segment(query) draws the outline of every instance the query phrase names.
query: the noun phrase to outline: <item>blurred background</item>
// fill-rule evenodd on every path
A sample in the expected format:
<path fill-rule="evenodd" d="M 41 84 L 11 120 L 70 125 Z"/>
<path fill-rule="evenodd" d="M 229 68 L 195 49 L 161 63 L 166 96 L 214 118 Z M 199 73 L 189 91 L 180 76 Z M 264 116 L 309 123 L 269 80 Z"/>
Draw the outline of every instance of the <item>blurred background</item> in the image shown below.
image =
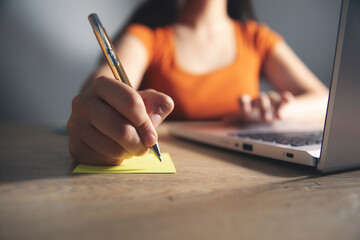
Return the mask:
<path fill-rule="evenodd" d="M 0 122 L 65 123 L 70 115 L 72 98 L 76 95 L 83 81 L 96 66 L 101 52 L 87 19 L 88 14 L 96 11 L 110 36 L 114 36 L 134 9 L 143 0 L 78 0 L 74 1 L 70 0 L 49 1 L 41 0 L 0 0 Z M 341 0 L 253 0 L 255 11 L 259 21 L 266 23 L 274 30 L 281 34 L 297 54 L 326 85 L 330 84 L 340 10 Z"/>

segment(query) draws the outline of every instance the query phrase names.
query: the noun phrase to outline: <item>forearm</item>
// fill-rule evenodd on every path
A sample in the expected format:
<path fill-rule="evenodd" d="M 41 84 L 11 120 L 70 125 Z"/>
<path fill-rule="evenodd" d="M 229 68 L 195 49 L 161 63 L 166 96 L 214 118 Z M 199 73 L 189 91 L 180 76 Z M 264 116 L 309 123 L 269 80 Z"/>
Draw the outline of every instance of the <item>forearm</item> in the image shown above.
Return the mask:
<path fill-rule="evenodd" d="M 114 42 L 117 53 L 122 65 L 125 70 L 128 77 L 134 89 L 138 89 L 142 80 L 143 75 L 147 67 L 148 58 L 146 49 L 138 38 L 129 34 L 125 34 L 118 42 L 120 43 Z M 98 68 L 98 69 L 87 78 L 81 88 L 80 92 L 82 92 L 88 88 L 92 84 L 93 80 L 101 76 L 109 77 L 110 78 L 114 78 L 113 74 L 108 64 L 104 61 Z"/>

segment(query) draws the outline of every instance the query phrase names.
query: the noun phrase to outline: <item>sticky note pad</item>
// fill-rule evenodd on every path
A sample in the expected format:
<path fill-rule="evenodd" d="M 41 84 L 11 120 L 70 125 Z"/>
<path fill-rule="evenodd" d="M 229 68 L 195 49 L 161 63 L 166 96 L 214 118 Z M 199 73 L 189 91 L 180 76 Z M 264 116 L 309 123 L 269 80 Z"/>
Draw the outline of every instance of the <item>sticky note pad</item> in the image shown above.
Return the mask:
<path fill-rule="evenodd" d="M 177 173 L 174 165 L 169 154 L 164 152 L 162 155 L 162 162 L 160 162 L 154 154 L 150 153 L 142 156 L 135 156 L 129 159 L 125 160 L 118 166 L 96 166 L 83 164 L 79 164 L 73 171 L 73 173 Z"/>

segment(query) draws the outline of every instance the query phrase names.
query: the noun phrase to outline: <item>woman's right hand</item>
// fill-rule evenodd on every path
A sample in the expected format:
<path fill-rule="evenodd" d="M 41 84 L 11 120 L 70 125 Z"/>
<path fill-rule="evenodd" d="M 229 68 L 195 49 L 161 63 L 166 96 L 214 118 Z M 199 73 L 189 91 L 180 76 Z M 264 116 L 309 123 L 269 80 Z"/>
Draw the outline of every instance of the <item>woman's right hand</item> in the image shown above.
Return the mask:
<path fill-rule="evenodd" d="M 95 165 L 119 165 L 123 160 L 132 156 L 144 154 L 150 146 L 154 145 L 157 140 L 157 134 L 155 129 L 165 118 L 172 110 L 174 106 L 172 99 L 166 95 L 154 90 L 137 91 L 118 80 L 102 76 L 94 79 L 88 87 L 73 99 L 72 104 L 72 112 L 67 124 L 69 136 L 69 150 L 72 157 L 77 161 L 81 163 Z"/>

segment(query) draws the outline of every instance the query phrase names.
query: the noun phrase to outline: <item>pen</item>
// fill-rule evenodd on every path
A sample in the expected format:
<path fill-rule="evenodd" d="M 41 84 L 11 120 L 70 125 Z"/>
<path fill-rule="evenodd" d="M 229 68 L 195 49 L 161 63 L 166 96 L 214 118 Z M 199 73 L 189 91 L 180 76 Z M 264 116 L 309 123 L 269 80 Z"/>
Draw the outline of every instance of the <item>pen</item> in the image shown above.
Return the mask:
<path fill-rule="evenodd" d="M 96 13 L 91 13 L 88 17 L 90 23 L 92 27 L 96 37 L 105 56 L 115 78 L 130 86 L 131 88 L 131 84 L 122 66 L 111 42 L 109 38 Z M 161 155 L 158 143 L 156 142 L 150 149 L 162 163 Z"/>

